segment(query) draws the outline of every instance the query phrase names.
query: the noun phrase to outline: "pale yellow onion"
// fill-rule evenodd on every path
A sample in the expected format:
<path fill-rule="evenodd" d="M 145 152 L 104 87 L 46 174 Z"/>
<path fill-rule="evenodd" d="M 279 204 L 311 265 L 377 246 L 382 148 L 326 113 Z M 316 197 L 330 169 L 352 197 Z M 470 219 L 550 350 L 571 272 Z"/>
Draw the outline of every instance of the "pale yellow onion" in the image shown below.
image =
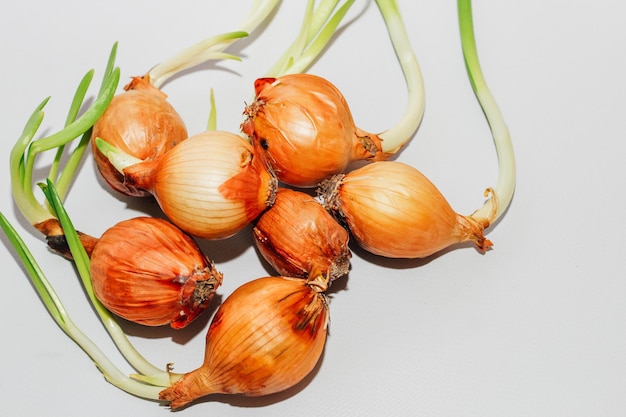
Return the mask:
<path fill-rule="evenodd" d="M 271 394 L 285 390 L 300 382 L 316 365 L 324 348 L 329 318 L 327 298 L 323 292 L 327 287 L 328 282 L 309 282 L 298 278 L 276 277 L 264 277 L 247 282 L 236 289 L 221 305 L 212 320 L 206 336 L 206 346 L 203 364 L 198 368 L 184 375 L 171 386 L 161 392 L 160 398 L 168 401 L 171 409 L 177 409 L 198 398 L 212 394 L 240 394 L 248 396 L 258 396 Z"/>
<path fill-rule="evenodd" d="M 479 250 L 484 251 L 493 245 L 484 235 L 484 230 L 490 223 L 490 219 L 461 215 L 456 213 L 435 185 L 418 170 L 407 164 L 396 161 L 379 161 L 364 166 L 344 175 L 339 175 L 323 184 L 319 191 L 322 194 L 325 206 L 346 222 L 355 240 L 364 248 L 374 254 L 392 258 L 419 258 L 428 256 L 454 244 L 473 240 Z"/>
<path fill-rule="evenodd" d="M 147 161 L 128 166 L 123 170 L 126 183 L 146 190 L 153 194 L 159 205 L 167 217 L 181 229 L 194 236 L 209 239 L 217 239 L 226 238 L 233 235 L 245 227 L 272 203 L 275 193 L 276 181 L 259 159 L 255 157 L 252 146 L 247 140 L 233 133 L 224 131 L 205 131 L 187 139 L 154 161 Z"/>

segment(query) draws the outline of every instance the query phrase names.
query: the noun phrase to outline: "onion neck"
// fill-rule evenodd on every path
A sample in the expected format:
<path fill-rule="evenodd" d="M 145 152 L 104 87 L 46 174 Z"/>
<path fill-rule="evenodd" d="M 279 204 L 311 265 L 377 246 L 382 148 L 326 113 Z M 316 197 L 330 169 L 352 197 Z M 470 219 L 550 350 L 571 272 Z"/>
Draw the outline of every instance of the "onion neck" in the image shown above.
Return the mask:
<path fill-rule="evenodd" d="M 357 127 L 355 130 L 355 136 L 352 150 L 351 161 L 359 161 L 363 160 L 374 161 L 380 161 L 388 159 L 393 154 L 383 151 L 384 145 L 383 140 L 379 135 L 365 131 Z"/>
<path fill-rule="evenodd" d="M 458 215 L 458 226 L 457 235 L 460 242 L 466 242 L 470 241 L 474 243 L 479 251 L 484 252 L 493 246 L 492 242 L 484 236 L 484 231 L 490 224 L 489 220 L 482 218 L 478 219 L 471 216 Z"/>
<path fill-rule="evenodd" d="M 400 120 L 391 128 L 380 134 L 383 141 L 383 151 L 390 154 L 396 153 L 409 141 L 420 125 L 424 115 L 425 105 L 424 82 L 420 67 L 411 45 L 397 2 L 393 0 L 375 0 L 385 21 L 391 40 L 404 75 L 408 93 L 408 102 L 404 113 Z"/>
<path fill-rule="evenodd" d="M 220 385 L 216 383 L 206 368 L 204 366 L 187 373 L 179 379 L 171 386 L 163 390 L 159 394 L 159 399 L 169 401 L 169 405 L 172 410 L 180 409 L 194 400 L 211 394 L 224 393 Z"/>
<path fill-rule="evenodd" d="M 152 193 L 154 184 L 155 175 L 158 168 L 159 162 L 158 160 L 151 160 L 137 163 L 124 168 L 123 172 L 124 178 L 124 185 L 130 188 L 142 189 Z"/>

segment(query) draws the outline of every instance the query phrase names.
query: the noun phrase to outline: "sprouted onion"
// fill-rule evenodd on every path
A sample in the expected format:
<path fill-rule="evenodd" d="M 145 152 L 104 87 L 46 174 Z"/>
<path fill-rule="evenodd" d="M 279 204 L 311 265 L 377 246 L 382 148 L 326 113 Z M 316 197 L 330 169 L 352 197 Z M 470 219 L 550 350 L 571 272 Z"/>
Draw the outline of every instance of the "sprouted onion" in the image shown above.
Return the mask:
<path fill-rule="evenodd" d="M 110 59 L 100 92 L 93 105 L 80 118 L 76 117 L 90 79 L 88 75 L 79 88 L 69 114 L 66 128 L 57 134 L 37 141 L 32 140 L 42 120 L 46 100 L 35 110 L 11 155 L 12 186 L 14 198 L 21 213 L 46 236 L 54 228 L 65 235 L 74 261 L 89 300 L 124 357 L 137 372 L 131 375 L 124 374 L 71 320 L 63 305 L 17 232 L 0 212 L 0 224 L 16 251 L 44 304 L 57 324 L 92 358 L 108 381 L 123 390 L 139 397 L 168 402 L 175 410 L 202 396 L 219 392 L 261 395 L 282 390 L 298 383 L 315 365 L 323 348 L 327 330 L 328 308 L 325 292 L 329 283 L 320 273 L 306 279 L 277 277 L 262 278 L 243 285 L 225 301 L 209 327 L 204 364 L 194 371 L 175 374 L 170 368 L 162 369 L 149 363 L 133 347 L 113 316 L 95 297 L 90 271 L 90 259 L 62 204 L 63 197 L 89 138 L 88 130 L 106 107 L 119 80 L 119 69 L 113 69 Z M 491 128 L 498 156 L 499 168 L 498 183 L 483 206 L 469 216 L 474 219 L 488 219 L 491 225 L 504 213 L 512 198 L 515 184 L 515 161 L 508 131 L 497 106 L 486 85 L 479 66 L 473 31 L 470 0 L 457 0 L 464 58 L 471 84 Z M 386 22 L 409 86 L 409 96 L 414 97 L 399 124 L 381 134 L 384 152 L 393 152 L 399 147 L 390 139 L 410 137 L 421 120 L 421 97 L 412 93 L 421 89 L 421 78 L 407 76 L 412 72 L 406 68 L 418 69 L 412 53 L 400 53 L 410 51 L 396 2 L 379 0 L 378 5 Z M 310 63 L 311 56 L 301 51 L 321 51 L 319 40 L 327 38 L 328 32 L 322 29 L 322 36 L 311 42 L 334 6 L 336 0 L 324 0 L 321 14 L 308 15 L 301 36 L 302 41 L 295 44 L 267 77 L 280 77 L 287 68 L 298 68 L 298 63 Z M 49 205 L 39 204 L 33 197 L 32 169 L 34 157 L 42 151 L 57 148 L 59 153 L 65 145 L 81 134 L 81 140 L 62 175 L 58 175 L 60 157 L 55 158 L 50 177 L 43 188 Z M 234 334 L 245 335 L 249 332 L 266 342 L 265 346 L 275 347 L 281 351 L 289 347 L 295 355 L 268 355 L 251 340 L 244 337 L 239 345 L 227 339 Z M 255 303 L 261 293 L 268 295 L 268 303 Z M 58 223 L 57 227 L 43 228 L 39 226 L 49 221 Z M 333 30 L 337 22 L 335 14 L 326 27 Z M 241 353 L 233 358 L 227 354 L 229 349 Z M 292 307 L 275 300 L 293 300 Z M 372 161 L 371 166 L 396 163 Z M 308 328 L 307 339 L 297 329 Z M 261 334 L 254 330 L 260 328 L 268 329 L 268 333 Z M 237 299 L 247 301 L 239 309 Z M 233 307 L 237 314 L 227 313 Z M 310 0 L 308 10 L 313 10 Z M 292 297 L 301 293 L 302 298 Z M 327 16 L 320 20 L 316 16 Z"/>
<path fill-rule="evenodd" d="M 134 77 L 124 88 L 124 92 L 115 96 L 103 115 L 98 120 L 93 128 L 92 138 L 101 137 L 124 152 L 142 160 L 154 160 L 188 137 L 188 133 L 184 121 L 167 99 L 167 95 L 159 88 L 170 78 L 183 71 L 209 60 L 228 59 L 240 60 L 235 56 L 222 51 L 234 42 L 246 36 L 265 20 L 278 4 L 278 0 L 256 0 L 248 14 L 240 24 L 240 30 L 207 38 L 185 49 L 151 68 L 146 74 Z M 150 195 L 147 191 L 124 184 L 123 177 L 102 154 L 92 139 L 92 150 L 97 168 L 102 177 L 114 190 L 129 196 L 141 197 Z"/>
<path fill-rule="evenodd" d="M 377 255 L 394 258 L 419 258 L 429 256 L 448 246 L 467 241 L 473 241 L 482 252 L 493 245 L 484 235 L 484 229 L 493 221 L 494 213 L 488 218 L 477 218 L 457 214 L 432 182 L 425 177 L 421 172 L 409 165 L 398 161 L 381 161 L 369 164 L 345 174 L 340 174 L 324 182 L 319 190 L 326 208 L 334 213 L 341 222 L 345 222 L 357 242 L 364 248 Z"/>
<path fill-rule="evenodd" d="M 255 100 L 244 109 L 245 119 L 241 126 L 242 131 L 253 141 L 257 153 L 265 158 L 279 180 L 286 184 L 299 187 L 313 187 L 334 175 L 344 172 L 353 162 L 385 160 L 398 151 L 405 145 L 420 125 L 424 110 L 423 80 L 421 72 L 407 36 L 396 2 L 378 1 L 378 5 L 388 27 L 388 31 L 404 72 L 409 94 L 407 108 L 402 119 L 390 129 L 380 134 L 372 133 L 358 127 L 354 120 L 347 101 L 337 87 L 324 78 L 304 73 L 286 74 L 282 76 L 259 78 L 254 82 Z"/>
<path fill-rule="evenodd" d="M 45 300 L 44 304 L 53 317 L 66 333 L 88 353 L 102 371 L 106 379 L 120 388 L 137 396 L 155 399 L 155 387 L 168 386 L 173 376 L 168 369 L 155 366 L 143 357 L 134 347 L 118 323 L 115 317 L 96 297 L 90 272 L 91 264 L 90 259 L 62 202 L 52 182 L 48 179 L 42 189 L 53 213 L 57 217 L 66 237 L 68 246 L 85 291 L 90 302 L 116 346 L 123 355 L 126 360 L 138 373 L 130 376 L 122 374 L 89 338 L 79 329 L 72 325 L 69 315 L 47 279 L 19 237 L 14 235 L 15 245 L 41 297 Z M 147 385 L 139 380 L 148 381 L 154 388 Z M 9 228 L 8 224 L 2 226 Z"/>
<path fill-rule="evenodd" d="M 458 5 L 462 44 L 467 72 L 473 89 L 490 126 L 499 161 L 499 176 L 496 188 L 485 189 L 486 203 L 469 216 L 456 214 L 436 187 L 418 170 L 406 164 L 390 161 L 376 162 L 323 182 L 318 190 L 326 207 L 346 223 L 359 244 L 374 254 L 395 258 L 416 258 L 428 256 L 457 243 L 472 241 L 481 252 L 492 247 L 492 242 L 485 238 L 484 231 L 502 215 L 511 202 L 515 187 L 515 158 L 509 132 L 501 113 L 484 79 L 479 63 L 474 36 L 470 0 L 459 0 Z"/>

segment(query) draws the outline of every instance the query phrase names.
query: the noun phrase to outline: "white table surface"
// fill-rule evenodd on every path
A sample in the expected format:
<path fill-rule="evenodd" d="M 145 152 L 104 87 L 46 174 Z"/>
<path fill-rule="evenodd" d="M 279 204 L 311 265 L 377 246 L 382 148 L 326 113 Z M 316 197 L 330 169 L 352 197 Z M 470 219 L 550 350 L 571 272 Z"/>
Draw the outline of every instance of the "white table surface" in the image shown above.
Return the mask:
<path fill-rule="evenodd" d="M 483 256 L 467 245 L 421 261 L 402 261 L 377 258 L 355 248 L 350 275 L 332 287 L 330 334 L 324 355 L 313 375 L 295 389 L 266 398 L 210 397 L 181 412 L 184 416 L 447 416 L 488 417 L 623 416 L 626 411 L 626 270 L 624 261 L 626 158 L 626 35 L 622 2 L 475 0 L 474 11 L 478 48 L 485 76 L 510 128 L 518 162 L 518 186 L 510 210 L 488 234 L 495 247 Z M 48 252 L 41 237 L 22 219 L 12 202 L 9 187 L 8 153 L 35 105 L 50 95 L 41 132 L 50 134 L 61 127 L 75 87 L 85 72 L 94 67 L 98 84 L 112 43 L 119 41 L 118 60 L 124 81 L 204 37 L 234 29 L 252 1 L 114 1 L 104 2 L 27 0 L 5 4 L 0 19 L 0 120 L 2 167 L 0 209 L 20 231 L 77 322 L 123 369 L 127 369 L 88 304 L 70 263 Z M 168 414 L 167 408 L 126 394 L 106 382 L 87 356 L 56 326 L 42 305 L 4 236 L 0 237 L 3 299 L 0 305 L 0 414 L 4 416 L 155 416 Z M 483 188 L 496 184 L 497 162 L 489 130 L 467 79 L 461 54 L 455 2 L 398 0 L 426 83 L 426 112 L 421 127 L 398 159 L 415 165 L 434 181 L 459 213 L 468 214 L 481 205 Z M 375 3 L 357 1 L 348 17 L 353 19 L 309 71 L 329 78 L 344 91 L 358 125 L 373 132 L 391 127 L 401 115 L 406 95 L 402 75 Z M 169 82 L 163 87 L 193 133 L 205 128 L 210 88 L 215 88 L 219 128 L 237 131 L 245 101 L 251 100 L 253 83 L 283 51 L 299 27 L 305 2 L 283 2 L 269 26 L 236 49 L 244 60 L 203 66 Z M 67 209 L 80 229 L 97 236 L 116 221 L 155 210 L 154 204 L 119 197 L 102 186 L 89 154 L 68 196 Z M 153 363 L 175 362 L 177 372 L 190 370 L 201 364 L 208 316 L 181 332 L 124 325 L 134 343 Z M 226 277 L 220 293 L 225 296 L 244 281 L 272 273 L 259 260 L 247 232 L 225 242 L 201 242 Z"/>

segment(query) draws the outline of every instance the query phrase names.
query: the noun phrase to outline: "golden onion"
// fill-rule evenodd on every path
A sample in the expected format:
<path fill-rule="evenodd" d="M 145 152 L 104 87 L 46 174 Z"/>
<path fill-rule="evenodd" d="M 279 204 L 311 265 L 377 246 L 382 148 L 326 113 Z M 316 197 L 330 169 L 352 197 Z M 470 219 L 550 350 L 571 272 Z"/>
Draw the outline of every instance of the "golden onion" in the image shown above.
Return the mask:
<path fill-rule="evenodd" d="M 490 219 L 478 218 L 457 214 L 434 184 L 418 170 L 407 164 L 396 161 L 378 161 L 359 168 L 346 174 L 342 174 L 324 182 L 318 190 L 322 197 L 325 207 L 347 224 L 355 240 L 364 248 L 374 254 L 392 258 L 419 258 L 428 256 L 456 243 L 471 241 L 483 252 L 493 245 L 484 235 L 484 229 L 490 225 Z"/>
<path fill-rule="evenodd" d="M 168 401 L 171 409 L 178 409 L 199 398 L 212 394 L 240 394 L 248 396 L 261 396 L 283 391 L 297 384 L 315 367 L 323 351 L 326 339 L 329 316 L 327 299 L 324 293 L 328 283 L 320 282 L 310 282 L 298 278 L 276 277 L 265 277 L 250 281 L 240 286 L 222 303 L 211 322 L 206 337 L 206 346 L 203 364 L 198 368 L 186 374 L 160 393 L 160 399 Z"/>

